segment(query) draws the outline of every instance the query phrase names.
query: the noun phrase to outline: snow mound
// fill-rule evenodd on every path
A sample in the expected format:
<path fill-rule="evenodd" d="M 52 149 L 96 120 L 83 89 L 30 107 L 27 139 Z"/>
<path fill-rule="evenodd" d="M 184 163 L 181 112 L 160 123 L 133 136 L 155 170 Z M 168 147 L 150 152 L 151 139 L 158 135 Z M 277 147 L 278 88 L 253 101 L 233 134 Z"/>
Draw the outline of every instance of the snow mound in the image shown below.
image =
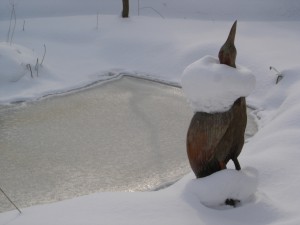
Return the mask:
<path fill-rule="evenodd" d="M 205 112 L 209 113 L 218 112 L 223 112 L 229 110 L 232 105 L 233 105 L 234 101 L 240 97 L 246 97 L 251 93 L 255 86 L 255 77 L 249 70 L 241 66 L 237 65 L 237 68 L 233 68 L 226 65 L 220 64 L 217 58 L 210 56 L 206 56 L 188 66 L 184 71 L 181 80 L 182 88 L 192 107 L 195 112 Z"/>
<path fill-rule="evenodd" d="M 187 185 L 185 190 L 187 194 L 191 194 L 195 197 L 199 199 L 202 204 L 208 207 L 214 208 L 218 208 L 224 205 L 226 199 L 232 199 L 239 200 L 241 204 L 242 204 L 250 200 L 253 196 L 257 189 L 258 183 L 258 170 L 249 167 L 239 171 L 231 169 L 222 170 L 207 177 L 191 180 Z"/>
<path fill-rule="evenodd" d="M 31 64 L 31 66 L 35 64 L 37 57 L 35 57 L 33 51 L 22 46 L 13 44 L 13 45 L 4 42 L 0 42 L 0 69 L 1 67 L 0 74 L 0 84 L 8 82 L 15 82 L 22 78 L 25 74 L 29 72 L 29 71 L 26 67 L 27 64 Z"/>

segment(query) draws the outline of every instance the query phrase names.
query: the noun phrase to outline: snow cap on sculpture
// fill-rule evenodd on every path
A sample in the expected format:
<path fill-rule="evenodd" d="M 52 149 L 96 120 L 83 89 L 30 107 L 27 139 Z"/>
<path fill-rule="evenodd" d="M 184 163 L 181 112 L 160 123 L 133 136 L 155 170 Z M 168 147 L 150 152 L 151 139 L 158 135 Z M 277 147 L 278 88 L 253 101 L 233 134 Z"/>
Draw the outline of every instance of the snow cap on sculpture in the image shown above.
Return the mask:
<path fill-rule="evenodd" d="M 247 68 L 237 65 L 237 68 L 233 68 L 226 65 L 220 64 L 218 58 L 211 56 L 204 56 L 204 57 L 193 63 L 184 70 L 181 82 L 183 90 L 191 106 L 195 112 L 205 112 L 209 113 L 220 112 L 224 112 L 230 109 L 236 99 L 247 96 L 251 93 L 255 86 L 255 78 L 251 72 Z"/>
<path fill-rule="evenodd" d="M 212 56 L 205 56 L 188 66 L 183 72 L 181 80 L 182 88 L 191 106 L 195 112 L 206 112 L 208 113 L 223 112 L 227 111 L 239 97 L 246 97 L 251 93 L 255 86 L 255 78 L 251 71 L 244 67 L 235 64 L 236 50 L 233 44 L 235 35 L 236 26 L 236 22 L 235 22 L 225 43 L 222 47 L 219 53 L 219 59 Z M 228 52 L 232 52 L 235 54 L 228 54 Z"/>

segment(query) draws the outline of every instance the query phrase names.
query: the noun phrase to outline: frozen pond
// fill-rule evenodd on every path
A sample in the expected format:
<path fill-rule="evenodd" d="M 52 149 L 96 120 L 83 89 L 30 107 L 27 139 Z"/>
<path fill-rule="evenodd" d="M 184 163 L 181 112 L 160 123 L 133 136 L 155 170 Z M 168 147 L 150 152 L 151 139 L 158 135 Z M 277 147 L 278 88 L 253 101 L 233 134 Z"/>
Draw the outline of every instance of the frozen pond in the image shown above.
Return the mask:
<path fill-rule="evenodd" d="M 182 93 L 181 89 L 153 82 L 132 78 L 122 78 L 121 80 L 110 82 L 103 85 L 73 94 L 45 99 L 41 101 L 21 106 L 0 109 L 0 185 L 19 207 L 23 207 L 62 200 L 101 191 L 139 191 L 152 190 L 161 186 L 177 180 L 190 171 L 185 148 L 186 133 L 193 114 Z M 0 192 L 0 212 L 14 209 Z M 255 124 L 250 117 L 248 136 L 255 131 Z"/>

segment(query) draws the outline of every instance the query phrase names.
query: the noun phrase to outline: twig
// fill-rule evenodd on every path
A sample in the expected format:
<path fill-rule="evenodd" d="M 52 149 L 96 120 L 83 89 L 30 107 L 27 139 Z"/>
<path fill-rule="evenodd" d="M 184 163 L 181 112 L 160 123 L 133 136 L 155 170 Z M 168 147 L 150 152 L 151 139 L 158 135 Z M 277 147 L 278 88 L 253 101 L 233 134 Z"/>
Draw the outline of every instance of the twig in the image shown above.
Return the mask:
<path fill-rule="evenodd" d="M 6 194 L 2 189 L 0 186 L 0 190 L 9 201 L 19 212 L 21 215 L 22 213 L 21 211 L 14 203 L 8 196 L 7 194 L 6 196 Z"/>
<path fill-rule="evenodd" d="M 37 57 L 36 66 L 35 64 L 35 69 L 37 72 L 37 78 L 39 75 L 39 61 Z"/>
<path fill-rule="evenodd" d="M 30 64 L 27 64 L 26 66 L 28 70 L 29 70 L 31 74 L 31 78 L 33 78 L 33 76 L 32 69 Z"/>
<path fill-rule="evenodd" d="M 277 85 L 283 78 L 283 76 L 282 72 L 280 72 L 275 68 L 271 66 L 270 65 L 270 70 L 274 70 L 275 71 L 277 76 L 276 83 Z"/>
<path fill-rule="evenodd" d="M 96 28 L 98 31 L 99 27 L 99 12 L 97 12 L 97 24 Z"/>
<path fill-rule="evenodd" d="M 16 17 L 15 6 L 13 3 L 13 12 L 14 20 L 14 24 L 11 36 L 10 41 L 10 46 L 12 43 L 12 41 L 14 34 L 16 26 Z"/>
<path fill-rule="evenodd" d="M 158 14 L 161 18 L 165 19 L 165 17 L 156 10 L 154 8 L 150 7 L 143 7 L 139 9 L 151 9 Z"/>
<path fill-rule="evenodd" d="M 11 14 L 9 27 L 7 35 L 7 37 L 6 41 L 9 42 L 10 38 L 11 28 L 12 23 L 13 15 L 14 4 L 12 4 L 12 7 Z"/>
<path fill-rule="evenodd" d="M 40 64 L 40 66 L 42 66 L 46 53 L 46 45 L 44 43 L 44 52 L 42 60 Z"/>

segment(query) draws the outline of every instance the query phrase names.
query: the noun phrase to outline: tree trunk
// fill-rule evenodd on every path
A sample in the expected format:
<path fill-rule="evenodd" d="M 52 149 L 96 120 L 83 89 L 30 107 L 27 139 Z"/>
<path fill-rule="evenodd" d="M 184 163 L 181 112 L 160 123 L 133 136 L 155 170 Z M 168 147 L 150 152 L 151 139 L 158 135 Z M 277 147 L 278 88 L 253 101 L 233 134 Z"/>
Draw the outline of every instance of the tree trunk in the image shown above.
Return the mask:
<path fill-rule="evenodd" d="M 129 0 L 122 0 L 123 4 L 123 8 L 122 15 L 123 18 L 128 18 L 129 16 Z"/>

